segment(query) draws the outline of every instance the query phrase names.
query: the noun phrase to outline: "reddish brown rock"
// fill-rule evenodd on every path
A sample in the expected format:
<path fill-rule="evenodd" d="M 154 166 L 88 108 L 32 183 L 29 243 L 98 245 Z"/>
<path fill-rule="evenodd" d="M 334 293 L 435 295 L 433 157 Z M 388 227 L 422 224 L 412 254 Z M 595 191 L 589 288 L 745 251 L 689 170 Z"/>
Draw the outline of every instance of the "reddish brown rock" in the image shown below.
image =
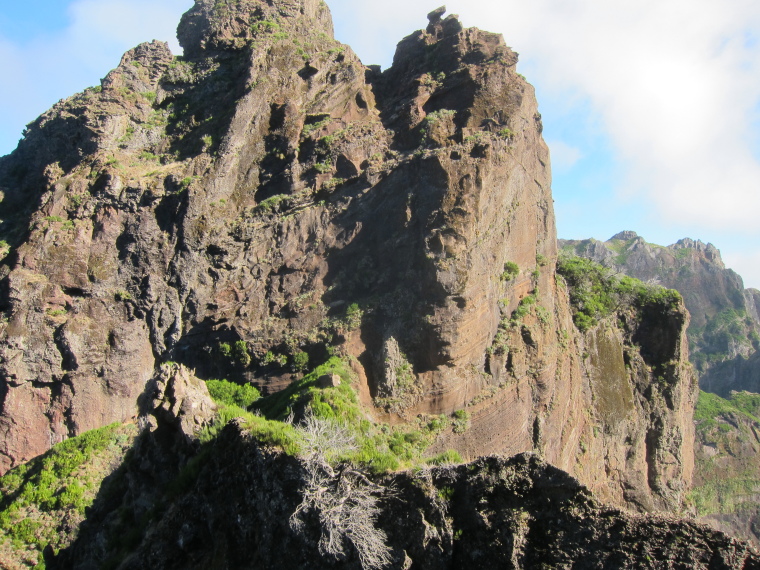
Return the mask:
<path fill-rule="evenodd" d="M 463 27 L 456 17 L 433 11 L 427 28 L 401 41 L 392 67 L 383 73 L 364 66 L 350 49 L 332 39 L 328 8 L 315 0 L 222 3 L 198 0 L 182 21 L 178 32 L 186 57 L 171 59 L 163 43 L 144 44 L 129 52 L 97 91 L 88 91 L 62 102 L 33 123 L 15 153 L 0 160 L 3 212 L 24 203 L 0 228 L 12 248 L 2 267 L 0 365 L 3 469 L 42 452 L 56 439 L 135 414 L 136 403 L 167 360 L 177 361 L 199 378 L 234 378 L 253 382 L 266 393 L 284 387 L 306 362 L 313 367 L 334 352 L 350 356 L 359 377 L 356 388 L 375 416 L 392 422 L 421 413 L 449 413 L 466 407 L 472 416 L 468 432 L 444 435 L 438 447 L 455 447 L 467 455 L 537 451 L 619 504 L 631 499 L 642 508 L 677 506 L 690 474 L 690 380 L 682 366 L 682 316 L 662 316 L 671 342 L 658 358 L 673 362 L 673 398 L 642 401 L 653 378 L 645 366 L 621 373 L 618 356 L 631 349 L 631 331 L 601 330 L 584 340 L 573 327 L 566 294 L 555 278 L 556 243 L 549 160 L 533 88 L 516 71 L 517 56 L 499 35 Z M 607 381 L 624 390 L 622 424 L 597 403 L 616 390 Z M 613 352 L 614 378 L 600 372 L 608 362 L 584 362 L 583 352 Z M 636 434 L 632 441 L 620 440 L 620 433 Z M 31 435 L 17 420 L 35 426 Z"/>

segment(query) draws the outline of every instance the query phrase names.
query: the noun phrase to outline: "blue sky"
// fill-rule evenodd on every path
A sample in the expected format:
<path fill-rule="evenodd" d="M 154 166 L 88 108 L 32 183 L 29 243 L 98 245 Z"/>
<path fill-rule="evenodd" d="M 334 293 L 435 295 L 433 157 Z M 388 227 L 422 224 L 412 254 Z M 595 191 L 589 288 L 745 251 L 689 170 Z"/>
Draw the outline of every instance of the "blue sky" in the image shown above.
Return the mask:
<path fill-rule="evenodd" d="M 458 0 L 448 3 L 449 13 L 458 13 L 464 24 L 503 33 L 508 44 L 521 54 L 518 70 L 535 86 L 552 156 L 555 206 L 559 237 L 606 239 L 623 228 L 636 231 L 650 242 L 668 245 L 685 236 L 713 243 L 722 251 L 726 264 L 741 273 L 747 286 L 760 288 L 760 112 L 760 4 L 755 0 L 638 0 L 634 3 L 621 0 Z M 29 0 L 0 7 L 0 69 L 4 70 L 0 93 L 0 155 L 13 151 L 24 125 L 59 100 L 97 82 L 119 62 L 121 54 L 141 41 L 165 40 L 178 52 L 174 32 L 180 15 L 193 4 L 190 0 Z M 343 0 L 330 0 L 338 39 L 352 46 L 364 62 L 389 66 L 397 41 L 426 24 L 425 14 L 438 5 L 418 0 L 386 0 L 372 3 Z"/>

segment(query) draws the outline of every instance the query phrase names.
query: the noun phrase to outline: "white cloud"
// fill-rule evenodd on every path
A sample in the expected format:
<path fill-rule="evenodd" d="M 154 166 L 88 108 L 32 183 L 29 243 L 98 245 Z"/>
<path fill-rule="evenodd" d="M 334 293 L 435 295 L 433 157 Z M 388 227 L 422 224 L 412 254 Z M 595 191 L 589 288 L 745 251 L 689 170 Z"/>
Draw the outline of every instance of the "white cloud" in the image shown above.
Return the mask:
<path fill-rule="evenodd" d="M 334 18 L 337 39 L 350 45 L 360 56 L 365 64 L 380 64 L 384 69 L 390 65 L 396 44 L 407 35 L 427 25 L 425 15 L 433 9 L 431 4 L 421 0 L 386 0 L 382 2 L 358 2 L 354 0 L 327 0 Z"/>
<path fill-rule="evenodd" d="M 24 124 L 34 119 L 58 100 L 73 94 L 91 85 L 96 85 L 107 72 L 117 66 L 122 53 L 142 42 L 157 39 L 168 42 L 176 54 L 179 49 L 176 39 L 176 26 L 182 13 L 192 6 L 192 0 L 76 0 L 69 5 L 70 23 L 66 28 L 50 33 L 41 33 L 22 45 L 0 37 L 0 67 L 3 71 L 3 80 L 0 86 L 0 107 L 7 110 L 0 119 L 0 155 L 10 152 L 18 139 Z"/>
<path fill-rule="evenodd" d="M 760 289 L 760 251 L 740 251 L 721 254 L 726 266 L 735 270 L 743 279 L 745 287 Z"/>
<path fill-rule="evenodd" d="M 127 49 L 139 43 L 156 39 L 169 42 L 175 53 L 179 51 L 179 46 L 176 40 L 176 27 L 182 13 L 193 5 L 192 0 L 77 0 L 69 7 L 73 18 L 73 24 L 67 34 L 69 40 L 73 40 L 79 49 L 87 48 L 92 51 L 92 46 L 99 44 L 127 46 Z"/>
<path fill-rule="evenodd" d="M 579 148 L 572 146 L 561 140 L 546 140 L 550 149 L 552 170 L 555 171 L 563 171 L 570 170 L 583 156 Z"/>

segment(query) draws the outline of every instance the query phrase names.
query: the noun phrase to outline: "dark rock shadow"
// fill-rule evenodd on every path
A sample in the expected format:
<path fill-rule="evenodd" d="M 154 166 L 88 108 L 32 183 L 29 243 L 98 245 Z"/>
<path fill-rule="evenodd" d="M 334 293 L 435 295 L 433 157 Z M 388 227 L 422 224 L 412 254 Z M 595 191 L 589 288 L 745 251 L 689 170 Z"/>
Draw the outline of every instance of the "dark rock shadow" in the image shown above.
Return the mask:
<path fill-rule="evenodd" d="M 327 253 L 328 272 L 324 281 L 328 289 L 322 300 L 338 316 L 351 303 L 357 303 L 365 312 L 360 335 L 369 353 L 359 358 L 370 377 L 374 368 L 370 363 L 378 358 L 384 341 L 391 336 L 395 337 L 402 349 L 412 361 L 416 371 L 430 370 L 440 364 L 437 358 L 440 341 L 435 330 L 425 319 L 436 305 L 444 302 L 447 294 L 437 281 L 435 264 L 426 256 L 426 238 L 438 221 L 436 217 L 447 188 L 446 176 L 436 159 L 416 159 L 397 168 L 368 192 L 351 196 L 351 206 L 332 221 L 339 229 L 338 242 L 342 244 Z M 346 188 L 343 194 L 334 199 L 347 198 L 351 188 Z"/>

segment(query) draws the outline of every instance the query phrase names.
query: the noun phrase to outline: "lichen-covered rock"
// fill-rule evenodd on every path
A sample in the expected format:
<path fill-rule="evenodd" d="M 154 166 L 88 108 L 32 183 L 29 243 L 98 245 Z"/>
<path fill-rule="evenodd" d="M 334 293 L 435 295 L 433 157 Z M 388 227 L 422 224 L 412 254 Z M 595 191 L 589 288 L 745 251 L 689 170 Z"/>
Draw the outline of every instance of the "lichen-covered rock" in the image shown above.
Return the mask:
<path fill-rule="evenodd" d="M 164 364 L 161 368 L 159 375 L 155 381 L 155 391 L 152 395 L 153 399 L 150 408 L 150 414 L 154 419 L 149 418 L 152 429 L 156 429 L 160 423 L 173 425 L 186 437 L 189 442 L 195 439 L 202 428 L 210 424 L 214 418 L 217 407 L 211 398 L 204 382 L 193 376 L 191 372 L 181 365 L 171 364 Z"/>

